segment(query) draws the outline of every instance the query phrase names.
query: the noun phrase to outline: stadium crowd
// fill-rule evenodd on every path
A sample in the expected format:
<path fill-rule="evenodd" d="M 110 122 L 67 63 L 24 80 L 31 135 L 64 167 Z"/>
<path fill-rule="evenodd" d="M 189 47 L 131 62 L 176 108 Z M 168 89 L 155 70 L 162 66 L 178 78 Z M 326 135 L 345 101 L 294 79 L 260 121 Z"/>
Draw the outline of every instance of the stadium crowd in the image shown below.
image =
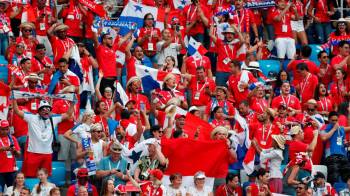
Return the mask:
<path fill-rule="evenodd" d="M 350 28 L 349 11 L 337 8 L 350 6 L 350 1 L 334 0 L 165 0 L 112 1 L 108 0 L 0 0 L 0 148 L 0 195 L 12 196 L 27 195 L 94 195 L 205 196 L 239 196 L 296 195 L 301 196 L 350 195 L 350 79 Z M 62 165 L 63 183 L 57 183 L 56 165 Z"/>

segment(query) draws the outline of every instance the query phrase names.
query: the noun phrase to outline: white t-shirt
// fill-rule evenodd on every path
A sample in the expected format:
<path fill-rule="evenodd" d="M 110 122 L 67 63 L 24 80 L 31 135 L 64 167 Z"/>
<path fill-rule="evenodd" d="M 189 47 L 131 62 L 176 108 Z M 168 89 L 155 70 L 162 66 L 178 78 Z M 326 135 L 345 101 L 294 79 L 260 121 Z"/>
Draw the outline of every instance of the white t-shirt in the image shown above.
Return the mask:
<path fill-rule="evenodd" d="M 51 189 L 55 187 L 56 187 L 55 184 L 47 182 L 49 183 L 45 186 L 41 185 L 41 191 L 38 195 L 37 192 L 37 190 L 36 192 L 38 185 L 39 184 L 36 184 L 32 191 L 31 195 L 34 196 L 47 196 L 51 194 L 49 194 Z"/>
<path fill-rule="evenodd" d="M 180 50 L 180 45 L 176 43 L 170 43 L 166 48 L 162 49 L 162 47 L 165 43 L 166 42 L 162 40 L 162 41 L 157 42 L 157 46 L 158 56 L 158 60 L 157 64 L 162 65 L 165 63 L 165 60 L 167 56 L 173 56 L 175 59 L 175 65 L 179 65 L 177 63 L 177 55 Z"/>
<path fill-rule="evenodd" d="M 94 154 L 94 160 L 97 165 L 99 162 L 103 157 L 103 146 L 104 142 L 101 138 L 101 140 L 98 141 L 100 142 L 95 143 L 95 144 L 91 142 L 91 146 Z"/>
<path fill-rule="evenodd" d="M 28 124 L 28 146 L 27 150 L 28 152 L 44 154 L 52 154 L 52 150 L 53 134 L 50 119 L 45 120 L 37 114 L 27 113 L 28 112 L 24 113 L 24 119 Z M 56 115 L 51 115 L 53 123 L 54 128 L 56 128 L 58 123 L 62 122 L 62 115 L 58 115 L 54 114 Z"/>
<path fill-rule="evenodd" d="M 11 186 L 7 188 L 5 194 L 3 195 L 8 196 L 12 196 L 12 194 L 15 196 L 19 196 L 20 194 L 21 193 L 16 190 L 14 192 L 13 188 L 15 187 Z"/>
<path fill-rule="evenodd" d="M 182 196 L 185 196 L 186 195 L 186 191 L 184 187 L 181 186 L 180 188 L 176 189 L 175 189 L 169 185 L 169 186 L 166 187 L 166 191 L 164 195 L 167 196 L 174 196 L 179 193 L 181 193 Z"/>
<path fill-rule="evenodd" d="M 77 137 L 78 141 L 82 142 L 81 141 L 82 138 L 86 139 L 87 138 L 91 138 L 90 127 L 90 126 L 84 123 L 80 124 L 79 124 L 72 129 L 72 131 Z"/>
<path fill-rule="evenodd" d="M 206 186 L 204 186 L 203 190 L 200 191 L 198 190 L 194 187 L 189 187 L 187 191 L 187 193 L 191 194 L 193 196 L 208 196 L 212 191 L 212 189 L 210 187 Z"/>

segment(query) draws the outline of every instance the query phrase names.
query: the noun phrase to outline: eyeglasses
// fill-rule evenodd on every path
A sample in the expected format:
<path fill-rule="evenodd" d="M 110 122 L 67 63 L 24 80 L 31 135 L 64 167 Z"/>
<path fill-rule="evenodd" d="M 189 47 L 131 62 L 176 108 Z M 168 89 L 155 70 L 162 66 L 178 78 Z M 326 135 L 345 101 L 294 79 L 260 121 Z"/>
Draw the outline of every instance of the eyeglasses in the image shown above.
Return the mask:
<path fill-rule="evenodd" d="M 314 108 L 308 108 L 308 111 L 313 112 L 317 109 Z"/>
<path fill-rule="evenodd" d="M 32 30 L 30 29 L 23 29 L 23 32 L 32 32 Z"/>
<path fill-rule="evenodd" d="M 146 18 L 146 20 L 154 20 L 154 18 Z"/>
<path fill-rule="evenodd" d="M 110 37 L 106 37 L 106 39 L 108 39 L 112 40 L 114 38 Z"/>
<path fill-rule="evenodd" d="M 21 45 L 17 45 L 16 48 L 23 48 L 25 47 Z"/>
<path fill-rule="evenodd" d="M 329 56 L 324 56 L 321 58 L 325 59 L 330 57 Z"/>
<path fill-rule="evenodd" d="M 157 131 L 160 133 L 164 133 L 164 131 Z"/>

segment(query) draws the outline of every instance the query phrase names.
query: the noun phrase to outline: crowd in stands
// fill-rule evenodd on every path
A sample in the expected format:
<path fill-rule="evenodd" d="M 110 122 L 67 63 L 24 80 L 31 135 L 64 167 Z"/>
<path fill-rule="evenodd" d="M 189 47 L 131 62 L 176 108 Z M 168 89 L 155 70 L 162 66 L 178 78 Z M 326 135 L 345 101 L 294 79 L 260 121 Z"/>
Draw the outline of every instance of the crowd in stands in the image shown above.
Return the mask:
<path fill-rule="evenodd" d="M 350 7 L 350 2 L 340 0 L 168 0 L 0 0 L 0 195 L 13 196 L 83 195 L 104 196 L 122 195 L 173 196 L 254 196 L 283 195 L 350 196 L 350 78 L 350 26 L 349 11 L 341 9 Z M 55 163 L 63 165 L 64 183 L 56 183 L 59 176 L 54 175 Z M 141 25 L 134 21 L 138 12 L 142 14 Z M 126 13 L 128 5 L 133 5 L 134 13 Z M 157 9 L 158 14 L 144 10 Z M 197 159 L 205 162 L 190 162 Z"/>

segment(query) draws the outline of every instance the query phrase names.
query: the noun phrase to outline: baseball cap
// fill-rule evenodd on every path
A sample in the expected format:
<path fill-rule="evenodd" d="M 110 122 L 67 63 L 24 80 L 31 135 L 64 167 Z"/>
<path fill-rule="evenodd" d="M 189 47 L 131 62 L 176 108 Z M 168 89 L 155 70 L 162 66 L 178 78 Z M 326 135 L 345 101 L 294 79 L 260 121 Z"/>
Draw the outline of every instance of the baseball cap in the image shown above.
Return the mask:
<path fill-rule="evenodd" d="M 1 120 L 0 123 L 0 128 L 5 128 L 9 127 L 9 122 L 6 120 Z"/>
<path fill-rule="evenodd" d="M 83 177 L 88 177 L 88 172 L 87 168 L 80 168 L 77 173 L 77 176 L 78 178 Z"/>

